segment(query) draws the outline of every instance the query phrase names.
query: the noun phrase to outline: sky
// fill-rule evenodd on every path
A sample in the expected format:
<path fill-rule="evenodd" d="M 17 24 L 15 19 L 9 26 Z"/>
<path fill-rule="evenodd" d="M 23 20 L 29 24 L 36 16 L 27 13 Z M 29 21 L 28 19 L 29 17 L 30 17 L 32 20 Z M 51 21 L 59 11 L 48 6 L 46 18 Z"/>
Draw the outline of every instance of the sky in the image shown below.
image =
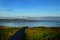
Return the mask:
<path fill-rule="evenodd" d="M 60 16 L 60 0 L 0 0 L 0 17 L 14 17 L 19 16 L 17 17 L 22 16 L 26 16 L 35 17 L 48 16 Z"/>

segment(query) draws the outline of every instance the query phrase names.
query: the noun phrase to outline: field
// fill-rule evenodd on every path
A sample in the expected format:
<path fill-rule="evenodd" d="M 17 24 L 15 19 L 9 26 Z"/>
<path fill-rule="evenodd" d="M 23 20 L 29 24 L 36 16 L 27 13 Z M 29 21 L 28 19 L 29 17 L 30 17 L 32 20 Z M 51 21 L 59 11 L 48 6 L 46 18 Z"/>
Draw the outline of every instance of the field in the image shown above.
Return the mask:
<path fill-rule="evenodd" d="M 45 27 L 36 27 L 34 28 L 26 28 L 25 32 L 26 34 L 26 40 L 60 40 L 60 28 L 56 28 L 52 27 L 53 28 Z M 4 27 L 0 27 L 0 40 L 8 40 L 9 38 L 10 37 L 20 29 L 21 28 L 16 28 Z"/>
<path fill-rule="evenodd" d="M 60 40 L 60 30 L 59 32 L 60 28 L 29 28 L 27 29 L 26 30 L 27 36 L 27 40 Z"/>
<path fill-rule="evenodd" d="M 0 27 L 0 40 L 8 40 L 9 37 L 19 30 L 18 28 L 14 28 L 6 27 Z"/>

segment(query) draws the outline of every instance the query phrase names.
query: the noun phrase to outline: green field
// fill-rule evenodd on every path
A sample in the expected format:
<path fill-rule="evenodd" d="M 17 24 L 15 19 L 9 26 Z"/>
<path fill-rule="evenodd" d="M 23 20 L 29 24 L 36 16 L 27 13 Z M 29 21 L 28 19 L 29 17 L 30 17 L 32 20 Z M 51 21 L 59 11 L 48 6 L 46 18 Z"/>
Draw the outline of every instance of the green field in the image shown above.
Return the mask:
<path fill-rule="evenodd" d="M 29 28 L 26 30 L 27 36 L 27 40 L 60 40 L 59 37 L 60 39 L 60 30 L 59 32 L 60 29 L 58 28 Z"/>
<path fill-rule="evenodd" d="M 45 27 L 37 27 L 33 28 L 27 28 L 25 31 L 26 35 L 26 39 L 29 40 L 60 40 L 60 28 L 56 28 L 52 27 L 53 28 Z M 1 28 L 0 26 L 0 40 L 8 40 L 10 36 L 11 36 L 19 30 L 21 28 L 13 28 L 7 27 L 3 28 L 5 27 Z"/>

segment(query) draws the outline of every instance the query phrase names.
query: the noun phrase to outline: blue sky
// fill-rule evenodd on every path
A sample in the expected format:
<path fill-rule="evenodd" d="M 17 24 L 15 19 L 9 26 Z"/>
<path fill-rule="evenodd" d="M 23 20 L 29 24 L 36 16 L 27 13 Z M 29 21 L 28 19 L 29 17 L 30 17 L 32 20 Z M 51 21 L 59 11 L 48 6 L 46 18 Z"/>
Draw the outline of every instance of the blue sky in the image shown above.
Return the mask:
<path fill-rule="evenodd" d="M 60 0 L 0 0 L 0 16 L 5 17 L 11 17 L 22 16 L 26 16 L 35 17 L 48 16 L 60 16 Z"/>

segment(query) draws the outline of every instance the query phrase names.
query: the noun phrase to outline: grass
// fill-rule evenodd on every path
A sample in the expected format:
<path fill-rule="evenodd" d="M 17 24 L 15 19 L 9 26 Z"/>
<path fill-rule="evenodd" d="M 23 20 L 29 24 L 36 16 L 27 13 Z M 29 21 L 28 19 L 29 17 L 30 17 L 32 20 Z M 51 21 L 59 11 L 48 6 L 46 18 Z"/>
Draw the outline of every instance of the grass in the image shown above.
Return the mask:
<path fill-rule="evenodd" d="M 59 40 L 57 35 L 59 35 L 60 37 L 60 34 L 58 32 L 59 30 L 56 31 L 55 28 L 29 28 L 26 30 L 27 36 L 27 40 Z"/>
<path fill-rule="evenodd" d="M 7 28 L 0 28 L 0 40 L 6 40 L 12 35 L 20 29 L 16 28 L 11 28 L 7 27 L 9 28 L 5 27 Z"/>
<path fill-rule="evenodd" d="M 56 28 L 52 27 L 53 28 L 45 27 L 36 27 L 34 28 L 27 28 L 25 31 L 25 32 L 27 35 L 26 36 L 27 40 L 60 40 L 59 37 L 60 39 L 60 28 Z M 9 28 L 5 27 L 7 28 L 0 28 L 0 40 L 8 40 L 8 38 L 19 30 L 21 28 L 11 28 L 7 27 Z"/>

